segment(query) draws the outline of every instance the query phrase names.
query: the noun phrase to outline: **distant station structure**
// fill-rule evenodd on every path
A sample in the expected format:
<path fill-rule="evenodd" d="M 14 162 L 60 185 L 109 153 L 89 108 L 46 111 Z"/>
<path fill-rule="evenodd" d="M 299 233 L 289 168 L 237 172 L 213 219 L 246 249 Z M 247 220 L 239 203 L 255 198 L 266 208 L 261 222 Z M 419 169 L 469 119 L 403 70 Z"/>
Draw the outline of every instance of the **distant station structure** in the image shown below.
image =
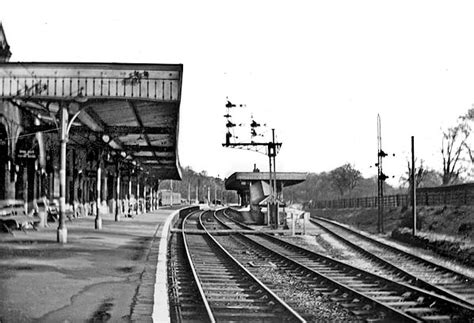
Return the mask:
<path fill-rule="evenodd" d="M 51 205 L 57 202 L 60 215 L 58 242 L 67 242 L 64 216 L 67 212 L 92 214 L 96 215 L 96 228 L 100 229 L 102 225 L 100 214 L 104 212 L 115 213 L 117 221 L 121 215 L 158 205 L 158 187 L 160 179 L 182 179 L 177 149 L 183 66 L 178 64 L 67 63 L 9 62 L 11 54 L 3 29 L 0 23 L 0 201 L 23 201 L 28 214 L 44 201 Z"/>
<path fill-rule="evenodd" d="M 251 172 L 235 172 L 225 180 L 225 188 L 228 190 L 235 190 L 239 196 L 241 207 L 249 206 L 250 210 L 250 216 L 257 222 L 269 225 L 279 220 L 275 219 L 272 219 L 265 216 L 261 211 L 262 207 L 267 206 L 267 200 L 271 194 L 271 188 L 269 184 L 269 172 L 262 172 L 255 171 Z M 283 188 L 304 182 L 307 177 L 307 173 L 295 172 L 277 172 L 276 174 L 277 200 L 278 204 L 284 206 Z"/>
<path fill-rule="evenodd" d="M 267 206 L 267 216 L 264 222 L 268 223 L 273 222 L 275 228 L 279 228 L 279 213 L 278 209 L 281 203 L 278 200 L 278 193 L 276 172 L 276 157 L 283 143 L 276 141 L 275 133 L 275 129 L 272 129 L 272 137 L 270 141 L 266 142 L 261 142 L 254 140 L 258 137 L 263 137 L 263 134 L 257 132 L 257 128 L 261 127 L 261 124 L 255 121 L 252 115 L 252 121 L 250 124 L 250 142 L 240 141 L 235 140 L 239 138 L 233 133 L 233 128 L 238 125 L 231 121 L 232 116 L 229 111 L 238 106 L 242 107 L 246 105 L 237 105 L 228 100 L 225 106 L 227 110 L 224 116 L 227 120 L 226 125 L 227 130 L 225 143 L 222 144 L 224 147 L 253 150 L 257 152 L 262 152 L 262 148 L 269 159 L 269 171 L 267 174 L 268 184 L 266 192 L 262 187 L 261 191 L 266 195 L 265 203 Z M 251 215 L 260 215 L 260 210 L 259 205 L 251 204 Z M 244 195 L 243 197 L 245 202 L 246 195 Z"/>

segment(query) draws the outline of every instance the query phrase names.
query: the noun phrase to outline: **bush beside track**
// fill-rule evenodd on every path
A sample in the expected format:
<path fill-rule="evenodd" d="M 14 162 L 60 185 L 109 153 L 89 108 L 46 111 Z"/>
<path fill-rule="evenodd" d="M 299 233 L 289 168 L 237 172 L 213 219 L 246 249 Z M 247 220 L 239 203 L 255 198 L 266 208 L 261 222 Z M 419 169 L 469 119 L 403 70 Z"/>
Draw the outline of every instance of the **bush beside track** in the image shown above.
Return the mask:
<path fill-rule="evenodd" d="M 399 241 L 415 246 L 430 250 L 448 258 L 454 259 L 463 264 L 474 267 L 474 247 L 467 248 L 463 248 L 462 243 L 457 241 L 443 240 L 437 240 L 432 235 L 420 232 L 415 236 L 412 235 L 412 229 L 408 228 L 398 228 L 392 231 L 391 237 Z"/>

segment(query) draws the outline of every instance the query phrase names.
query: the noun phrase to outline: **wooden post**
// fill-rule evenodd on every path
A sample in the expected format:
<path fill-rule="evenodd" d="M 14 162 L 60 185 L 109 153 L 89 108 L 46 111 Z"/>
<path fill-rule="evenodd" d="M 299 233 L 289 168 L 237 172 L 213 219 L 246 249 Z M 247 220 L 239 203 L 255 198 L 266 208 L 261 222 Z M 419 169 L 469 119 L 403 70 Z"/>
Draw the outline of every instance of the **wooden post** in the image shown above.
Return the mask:
<path fill-rule="evenodd" d="M 413 236 L 417 235 L 416 234 L 416 182 L 415 161 L 414 140 L 414 136 L 411 136 L 411 142 L 412 162 L 412 172 L 411 176 L 412 180 L 412 208 L 413 228 Z"/>

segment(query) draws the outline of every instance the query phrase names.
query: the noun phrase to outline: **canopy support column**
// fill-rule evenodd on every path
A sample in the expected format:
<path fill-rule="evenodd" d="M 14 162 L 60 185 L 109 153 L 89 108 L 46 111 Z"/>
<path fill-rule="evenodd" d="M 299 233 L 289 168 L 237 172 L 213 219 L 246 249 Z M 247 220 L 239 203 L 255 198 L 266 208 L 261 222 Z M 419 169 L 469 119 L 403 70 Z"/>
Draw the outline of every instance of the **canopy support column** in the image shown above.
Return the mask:
<path fill-rule="evenodd" d="M 146 183 L 145 185 L 144 183 L 143 196 L 143 207 L 144 213 L 150 212 L 149 211 L 149 207 L 147 207 L 148 188 Z M 150 202 L 151 200 L 151 195 L 150 197 Z"/>
<path fill-rule="evenodd" d="M 139 215 L 141 213 L 140 210 L 140 187 L 139 178 L 137 174 L 136 192 L 136 215 Z"/>
<path fill-rule="evenodd" d="M 120 199 L 120 188 L 121 184 L 120 177 L 119 163 L 117 160 L 116 167 L 116 183 L 115 202 L 115 220 L 116 222 L 120 221 L 119 203 Z"/>
<path fill-rule="evenodd" d="M 153 186 L 152 184 L 150 187 L 150 211 L 154 211 L 155 209 L 155 204 L 154 206 L 155 200 L 155 196 Z"/>
<path fill-rule="evenodd" d="M 99 159 L 97 162 L 97 177 L 96 184 L 97 182 L 96 189 L 96 214 L 95 225 L 95 229 L 100 230 L 102 229 L 102 219 L 100 215 L 101 192 L 101 168 L 100 153 L 99 155 Z"/>
<path fill-rule="evenodd" d="M 61 122 L 60 131 L 60 178 L 59 221 L 59 225 L 57 231 L 57 242 L 62 243 L 67 243 L 67 228 L 65 222 L 65 217 L 66 207 L 65 203 L 66 197 L 66 145 L 67 143 L 68 113 L 67 105 L 61 104 L 60 111 L 60 124 Z"/>
<path fill-rule="evenodd" d="M 131 176 L 129 176 L 128 191 L 128 206 L 127 204 L 128 216 L 131 217 L 132 215 L 132 211 L 133 207 L 131 206 L 132 198 L 131 200 L 132 192 L 132 181 Z"/>

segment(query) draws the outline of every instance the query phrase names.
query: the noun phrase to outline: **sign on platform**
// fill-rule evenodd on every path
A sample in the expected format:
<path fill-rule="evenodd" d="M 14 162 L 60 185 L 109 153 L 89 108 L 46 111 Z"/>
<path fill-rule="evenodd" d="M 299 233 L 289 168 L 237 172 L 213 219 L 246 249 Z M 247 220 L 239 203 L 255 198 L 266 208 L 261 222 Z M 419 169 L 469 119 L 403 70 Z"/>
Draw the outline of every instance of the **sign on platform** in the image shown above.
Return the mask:
<path fill-rule="evenodd" d="M 18 152 L 18 153 L 17 157 L 21 159 L 22 158 L 32 159 L 36 159 L 37 157 L 34 151 L 30 150 L 21 150 L 21 148 Z"/>

